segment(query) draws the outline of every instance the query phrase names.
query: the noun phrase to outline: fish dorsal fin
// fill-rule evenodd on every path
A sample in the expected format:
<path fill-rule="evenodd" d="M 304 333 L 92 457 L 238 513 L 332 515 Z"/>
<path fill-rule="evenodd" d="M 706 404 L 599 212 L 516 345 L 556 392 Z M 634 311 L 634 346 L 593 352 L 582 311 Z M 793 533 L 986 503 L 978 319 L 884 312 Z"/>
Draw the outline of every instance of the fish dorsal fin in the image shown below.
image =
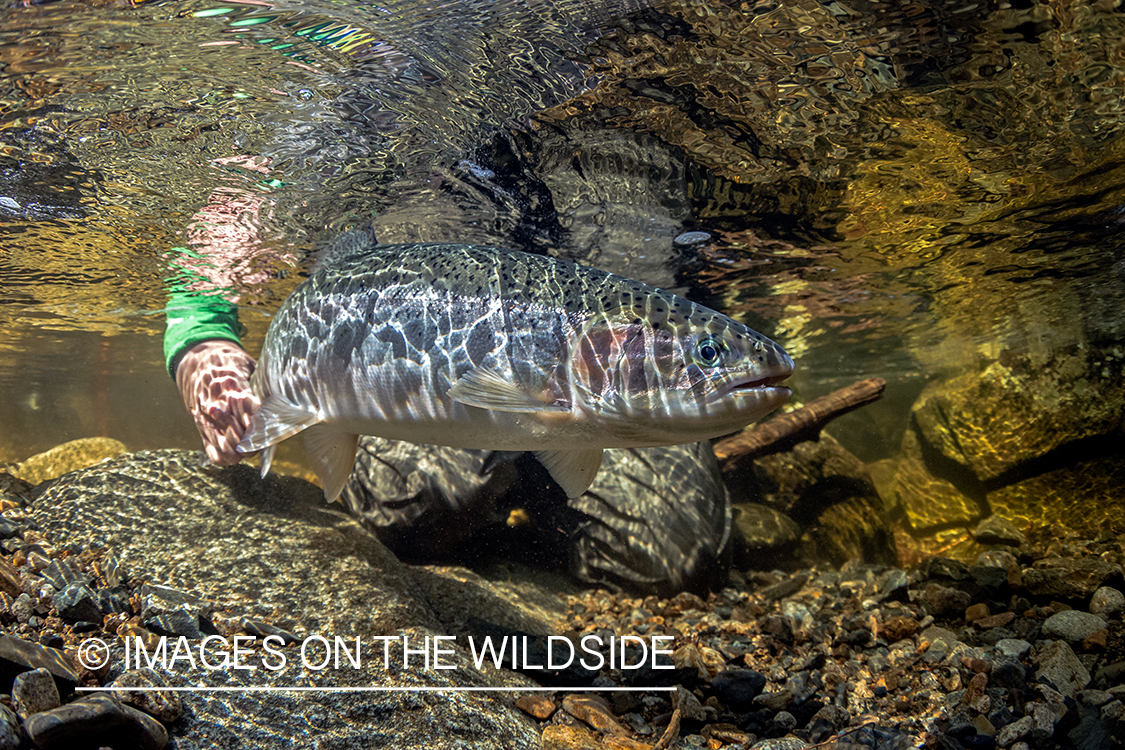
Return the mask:
<path fill-rule="evenodd" d="M 521 389 L 509 379 L 489 368 L 477 367 L 468 371 L 458 379 L 448 391 L 449 397 L 460 403 L 485 409 L 510 412 L 565 412 L 570 410 L 565 406 L 544 403 Z"/>
<path fill-rule="evenodd" d="M 358 435 L 346 432 L 328 424 L 321 423 L 308 428 L 302 436 L 311 465 L 321 481 L 326 499 L 330 502 L 337 501 L 354 467 Z"/>
<path fill-rule="evenodd" d="M 580 497 L 591 485 L 602 463 L 603 449 L 597 449 L 548 451 L 537 451 L 536 456 L 566 493 L 569 498 Z"/>
<path fill-rule="evenodd" d="M 242 453 L 249 453 L 263 450 L 282 441 L 315 424 L 318 418 L 316 412 L 307 407 L 294 405 L 279 395 L 273 394 L 265 399 L 253 417 L 250 427 L 238 445 L 237 450 Z"/>

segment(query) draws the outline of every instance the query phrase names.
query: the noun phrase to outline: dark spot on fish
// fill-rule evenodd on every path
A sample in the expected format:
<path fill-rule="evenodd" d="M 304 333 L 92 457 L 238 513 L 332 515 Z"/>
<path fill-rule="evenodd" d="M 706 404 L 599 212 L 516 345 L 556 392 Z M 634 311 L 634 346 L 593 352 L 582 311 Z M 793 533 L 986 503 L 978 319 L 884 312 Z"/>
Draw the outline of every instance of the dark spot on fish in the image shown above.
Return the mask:
<path fill-rule="evenodd" d="M 495 336 L 491 324 L 487 322 L 481 322 L 473 327 L 465 344 L 466 353 L 474 366 L 479 366 L 493 351 L 495 347 Z"/>
<path fill-rule="evenodd" d="M 308 352 L 308 341 L 306 337 L 302 336 L 293 336 L 288 339 L 289 349 L 288 356 L 295 358 L 302 359 L 307 358 Z"/>
<path fill-rule="evenodd" d="M 433 348 L 437 333 L 435 328 L 428 319 L 420 316 L 406 321 L 402 326 L 403 333 L 409 343 L 419 352 L 425 353 Z"/>
<path fill-rule="evenodd" d="M 374 337 L 378 340 L 391 346 L 392 350 L 392 356 L 397 359 L 401 359 L 406 358 L 407 348 L 400 331 L 395 327 L 391 325 L 386 325 L 374 333 Z"/>
<path fill-rule="evenodd" d="M 354 323 L 348 323 L 338 324 L 332 335 L 332 350 L 334 357 L 341 361 L 345 366 L 350 365 L 357 342 L 362 344 L 362 337 L 357 337 Z"/>

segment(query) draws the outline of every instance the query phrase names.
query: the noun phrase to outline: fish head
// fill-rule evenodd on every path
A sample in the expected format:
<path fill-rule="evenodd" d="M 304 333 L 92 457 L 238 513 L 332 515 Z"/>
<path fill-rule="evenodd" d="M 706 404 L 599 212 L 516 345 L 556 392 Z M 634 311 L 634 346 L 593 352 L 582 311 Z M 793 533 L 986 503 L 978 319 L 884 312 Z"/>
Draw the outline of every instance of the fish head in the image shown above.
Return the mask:
<path fill-rule="evenodd" d="M 610 432 L 631 443 L 654 445 L 693 442 L 733 432 L 779 408 L 790 396 L 791 390 L 778 384 L 793 372 L 794 362 L 781 346 L 754 330 L 722 314 L 661 291 L 640 310 L 636 305 L 591 319 L 579 337 L 571 369 L 575 391 L 583 403 Z"/>

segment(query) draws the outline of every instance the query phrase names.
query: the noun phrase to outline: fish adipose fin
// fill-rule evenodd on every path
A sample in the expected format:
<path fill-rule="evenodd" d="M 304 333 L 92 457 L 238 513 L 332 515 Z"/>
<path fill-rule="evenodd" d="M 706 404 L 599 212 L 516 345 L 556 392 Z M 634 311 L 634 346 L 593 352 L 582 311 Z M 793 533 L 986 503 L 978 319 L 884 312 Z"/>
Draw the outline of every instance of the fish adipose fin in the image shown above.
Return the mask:
<path fill-rule="evenodd" d="M 481 367 L 477 367 L 468 371 L 449 389 L 448 394 L 452 400 L 468 405 L 491 410 L 510 412 L 569 412 L 569 407 L 544 403 L 525 392 L 512 382 L 493 370 Z"/>
<path fill-rule="evenodd" d="M 338 499 L 353 470 L 357 447 L 358 435 L 346 432 L 330 425 L 321 423 L 314 425 L 306 430 L 302 436 L 311 465 L 321 481 L 327 501 L 334 502 Z"/>
<path fill-rule="evenodd" d="M 579 497 L 589 488 L 598 472 L 603 458 L 603 449 L 591 449 L 590 450 L 536 451 L 536 456 L 566 493 L 569 498 Z"/>

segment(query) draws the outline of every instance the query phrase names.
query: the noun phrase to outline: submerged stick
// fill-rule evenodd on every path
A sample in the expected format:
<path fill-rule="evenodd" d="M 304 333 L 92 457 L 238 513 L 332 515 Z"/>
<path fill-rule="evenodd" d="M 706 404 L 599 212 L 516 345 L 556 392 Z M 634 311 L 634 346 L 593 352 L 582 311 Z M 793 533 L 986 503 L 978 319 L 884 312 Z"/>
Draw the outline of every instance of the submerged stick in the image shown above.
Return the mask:
<path fill-rule="evenodd" d="M 881 378 L 869 378 L 837 390 L 794 410 L 720 441 L 713 446 L 723 472 L 733 470 L 736 462 L 787 451 L 799 443 L 810 440 L 818 440 L 821 430 L 832 420 L 880 398 L 885 388 L 885 380 Z"/>

